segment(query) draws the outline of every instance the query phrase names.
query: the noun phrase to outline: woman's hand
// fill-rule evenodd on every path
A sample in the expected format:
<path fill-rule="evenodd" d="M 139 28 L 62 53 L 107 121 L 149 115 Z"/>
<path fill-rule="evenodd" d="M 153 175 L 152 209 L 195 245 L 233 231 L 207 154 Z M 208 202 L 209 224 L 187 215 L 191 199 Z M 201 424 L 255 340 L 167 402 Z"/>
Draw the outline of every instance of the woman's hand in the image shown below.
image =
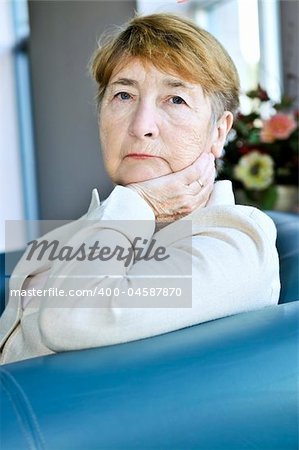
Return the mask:
<path fill-rule="evenodd" d="M 134 183 L 125 186 L 134 190 L 150 205 L 154 212 L 157 222 L 177 220 L 189 214 L 196 209 L 205 206 L 209 198 L 212 191 L 215 178 L 215 160 L 212 154 L 203 153 L 189 166 L 177 172 L 142 182 Z"/>

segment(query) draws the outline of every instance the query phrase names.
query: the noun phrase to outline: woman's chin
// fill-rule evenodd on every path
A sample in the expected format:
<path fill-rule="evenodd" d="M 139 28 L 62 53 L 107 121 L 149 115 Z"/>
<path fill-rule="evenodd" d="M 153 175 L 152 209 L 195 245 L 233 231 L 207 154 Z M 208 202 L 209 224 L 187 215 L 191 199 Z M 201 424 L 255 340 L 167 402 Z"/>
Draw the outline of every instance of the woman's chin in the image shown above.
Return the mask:
<path fill-rule="evenodd" d="M 122 169 L 119 173 L 117 178 L 118 182 L 117 184 L 127 185 L 132 183 L 136 183 L 145 181 L 160 177 L 171 173 L 169 166 L 162 164 L 153 165 L 143 164 L 139 162 L 139 164 L 135 164 L 130 167 L 127 166 L 122 168 Z"/>

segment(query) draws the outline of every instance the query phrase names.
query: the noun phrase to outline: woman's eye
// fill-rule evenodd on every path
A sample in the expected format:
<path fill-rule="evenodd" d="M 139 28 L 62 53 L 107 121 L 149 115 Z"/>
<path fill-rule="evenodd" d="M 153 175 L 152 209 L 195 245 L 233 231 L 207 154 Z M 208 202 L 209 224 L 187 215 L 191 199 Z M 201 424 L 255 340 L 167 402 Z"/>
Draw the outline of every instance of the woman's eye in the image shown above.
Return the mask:
<path fill-rule="evenodd" d="M 186 103 L 183 98 L 182 98 L 179 96 L 173 96 L 171 99 L 173 104 L 186 104 Z"/>
<path fill-rule="evenodd" d="M 125 92 L 120 92 L 116 94 L 115 97 L 120 99 L 123 100 L 127 100 L 131 99 L 131 95 L 129 93 Z"/>

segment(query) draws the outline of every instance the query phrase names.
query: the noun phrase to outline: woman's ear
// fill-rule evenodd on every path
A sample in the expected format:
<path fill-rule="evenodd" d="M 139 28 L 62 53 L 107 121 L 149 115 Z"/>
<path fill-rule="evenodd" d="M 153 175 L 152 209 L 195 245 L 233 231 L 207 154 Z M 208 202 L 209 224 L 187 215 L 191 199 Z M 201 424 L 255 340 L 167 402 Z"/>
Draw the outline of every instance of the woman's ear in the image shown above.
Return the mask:
<path fill-rule="evenodd" d="M 229 111 L 225 111 L 221 117 L 217 122 L 213 131 L 211 151 L 215 158 L 220 158 L 222 154 L 223 147 L 226 139 L 226 137 L 232 126 L 233 122 L 233 114 Z"/>

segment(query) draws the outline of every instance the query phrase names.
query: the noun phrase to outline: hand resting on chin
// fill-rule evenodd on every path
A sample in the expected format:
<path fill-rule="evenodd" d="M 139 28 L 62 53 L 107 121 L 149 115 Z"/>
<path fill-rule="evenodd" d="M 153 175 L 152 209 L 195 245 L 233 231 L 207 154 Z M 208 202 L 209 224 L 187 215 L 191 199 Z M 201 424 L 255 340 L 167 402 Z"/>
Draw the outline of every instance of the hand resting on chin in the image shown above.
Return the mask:
<path fill-rule="evenodd" d="M 129 184 L 126 187 L 136 191 L 151 207 L 155 214 L 156 222 L 166 222 L 179 219 L 189 214 L 196 209 L 205 206 L 209 198 L 212 191 L 215 178 L 215 159 L 212 153 L 202 153 L 193 163 L 180 171 L 149 180 L 141 182 Z"/>

